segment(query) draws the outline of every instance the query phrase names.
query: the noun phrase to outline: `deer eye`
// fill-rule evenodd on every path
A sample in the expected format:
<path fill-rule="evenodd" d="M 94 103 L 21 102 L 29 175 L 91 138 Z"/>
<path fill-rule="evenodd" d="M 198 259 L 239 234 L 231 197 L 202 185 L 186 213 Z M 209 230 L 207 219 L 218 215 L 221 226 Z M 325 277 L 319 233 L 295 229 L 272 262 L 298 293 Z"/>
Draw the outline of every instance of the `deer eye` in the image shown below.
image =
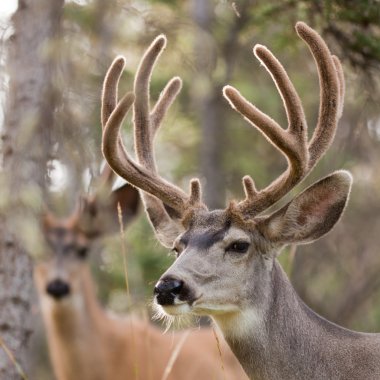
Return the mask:
<path fill-rule="evenodd" d="M 87 247 L 78 247 L 77 252 L 77 256 L 82 259 L 85 259 L 87 257 L 88 249 Z"/>
<path fill-rule="evenodd" d="M 237 253 L 242 254 L 247 252 L 250 244 L 248 242 L 242 241 L 236 241 L 232 243 L 227 247 L 226 252 Z"/>

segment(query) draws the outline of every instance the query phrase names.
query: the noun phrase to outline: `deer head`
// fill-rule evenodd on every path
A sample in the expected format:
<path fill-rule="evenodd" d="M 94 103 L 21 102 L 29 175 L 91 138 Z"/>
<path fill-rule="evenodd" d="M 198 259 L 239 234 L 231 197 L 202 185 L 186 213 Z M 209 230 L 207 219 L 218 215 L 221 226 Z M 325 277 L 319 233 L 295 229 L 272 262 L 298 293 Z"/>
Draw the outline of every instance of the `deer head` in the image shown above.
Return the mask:
<path fill-rule="evenodd" d="M 226 315 L 233 315 L 253 306 L 258 310 L 265 310 L 271 303 L 270 295 L 273 284 L 273 269 L 276 264 L 276 258 L 285 245 L 310 243 L 327 233 L 338 221 L 346 205 L 352 181 L 350 173 L 343 171 L 334 172 L 311 186 L 282 208 L 270 215 L 263 215 L 264 211 L 281 199 L 308 175 L 330 146 L 335 134 L 337 123 L 342 113 L 344 93 L 344 79 L 341 65 L 337 57 L 333 56 L 320 36 L 304 23 L 300 22 L 296 25 L 297 34 L 307 43 L 317 65 L 320 84 L 320 107 L 317 125 L 309 142 L 306 120 L 300 99 L 283 66 L 265 46 L 255 45 L 254 54 L 270 74 L 282 98 L 288 119 L 288 128 L 284 129 L 248 101 L 234 87 L 226 86 L 223 93 L 231 106 L 264 135 L 271 144 L 285 156 L 288 166 L 282 174 L 264 189 L 258 190 L 250 176 L 243 177 L 245 200 L 233 201 L 223 210 L 209 210 L 202 201 L 200 183 L 196 178 L 191 181 L 189 194 L 165 180 L 157 173 L 153 149 L 153 139 L 167 110 L 182 86 L 179 78 L 173 78 L 164 89 L 154 108 L 149 110 L 149 83 L 154 64 L 167 43 L 164 36 L 157 37 L 143 57 L 135 78 L 134 93 L 130 93 L 120 100 L 105 126 L 103 136 L 103 154 L 114 171 L 141 190 L 146 210 L 158 239 L 175 252 L 177 258 L 155 286 L 155 301 L 167 313 L 173 315 L 188 313 L 213 315 L 219 323 Z M 134 115 L 135 147 L 137 162 L 127 152 L 120 137 L 120 127 L 125 116 L 133 103 Z M 110 74 L 123 59 L 119 57 L 112 64 Z M 120 78 L 121 68 L 114 77 Z"/>
<path fill-rule="evenodd" d="M 95 241 L 99 238 L 120 229 L 117 206 L 120 205 L 124 226 L 129 223 L 138 212 L 139 202 L 138 191 L 128 183 L 115 190 L 111 189 L 116 175 L 106 163 L 95 184 L 92 194 L 80 198 L 74 211 L 67 218 L 57 218 L 50 211 L 46 211 L 42 218 L 42 228 L 50 253 L 47 261 L 36 266 L 35 271 L 35 276 L 39 293 L 57 301 L 78 293 L 83 281 L 88 277 L 83 275 L 87 270 L 87 255 Z M 112 74 L 104 81 L 103 96 L 103 104 L 101 116 L 103 128 L 116 105 L 117 91 L 117 85 Z"/>
<path fill-rule="evenodd" d="M 139 200 L 138 193 L 130 184 L 126 184 L 112 193 L 108 202 L 100 202 L 95 197 L 87 198 L 82 198 L 75 211 L 68 218 L 58 218 L 48 211 L 43 217 L 43 232 L 48 246 L 47 260 L 37 265 L 35 269 L 35 275 L 40 294 L 44 294 L 53 299 L 58 301 L 78 292 L 82 280 L 88 278 L 82 275 L 88 266 L 87 262 L 88 254 L 97 239 L 119 229 L 117 210 L 117 203 L 122 207 L 124 218 L 124 226 L 131 221 L 137 212 Z"/>

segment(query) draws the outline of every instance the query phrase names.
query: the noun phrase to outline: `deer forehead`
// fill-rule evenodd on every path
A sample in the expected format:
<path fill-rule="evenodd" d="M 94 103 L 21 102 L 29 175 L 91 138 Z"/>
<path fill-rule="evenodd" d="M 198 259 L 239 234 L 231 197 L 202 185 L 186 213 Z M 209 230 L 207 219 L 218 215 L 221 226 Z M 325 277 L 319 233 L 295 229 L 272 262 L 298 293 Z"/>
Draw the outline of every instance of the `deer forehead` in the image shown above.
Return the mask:
<path fill-rule="evenodd" d="M 189 231 L 180 237 L 180 242 L 186 246 L 197 247 L 195 248 L 206 249 L 210 248 L 220 242 L 223 242 L 223 245 L 228 244 L 235 241 L 251 241 L 251 236 L 248 231 L 243 230 L 239 227 L 233 226 L 226 226 L 219 229 L 205 230 L 201 230 Z"/>
<path fill-rule="evenodd" d="M 88 242 L 84 234 L 79 231 L 75 228 L 70 228 L 63 224 L 59 225 L 53 227 L 48 230 L 46 235 L 49 242 L 54 246 L 58 245 L 60 246 L 79 245 L 84 246 L 88 244 Z"/>
<path fill-rule="evenodd" d="M 235 241 L 251 241 L 252 232 L 252 228 L 245 227 L 244 225 L 236 225 L 231 219 L 226 211 L 216 211 L 200 213 L 196 215 L 191 222 L 189 228 L 175 240 L 174 246 L 185 248 L 189 247 L 201 250 L 208 249 L 220 243 L 227 245 Z"/>
<path fill-rule="evenodd" d="M 183 249 L 189 247 L 199 250 L 209 249 L 220 242 L 223 247 L 235 241 L 244 241 L 252 243 L 256 251 L 264 253 L 270 249 L 268 242 L 260 232 L 257 227 L 264 217 L 258 217 L 250 219 L 246 221 L 237 216 L 229 206 L 226 210 L 216 210 L 212 211 L 202 210 L 193 213 L 190 218 L 186 221 L 187 230 L 175 240 L 174 247 Z"/>

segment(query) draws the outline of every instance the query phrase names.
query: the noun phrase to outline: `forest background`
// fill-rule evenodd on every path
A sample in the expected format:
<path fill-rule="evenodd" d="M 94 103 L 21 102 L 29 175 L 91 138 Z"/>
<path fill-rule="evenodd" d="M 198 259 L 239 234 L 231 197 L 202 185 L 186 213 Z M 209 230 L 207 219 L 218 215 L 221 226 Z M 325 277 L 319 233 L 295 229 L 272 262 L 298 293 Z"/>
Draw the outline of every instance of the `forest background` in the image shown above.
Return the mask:
<path fill-rule="evenodd" d="M 380 171 L 380 41 L 380 0 L 374 0 L 218 0 L 95 0 L 91 1 L 35 0 L 19 0 L 16 12 L 9 18 L 1 19 L 2 40 L 0 61 L 1 95 L 3 116 L 1 120 L 0 237 L 0 374 L 7 374 L 7 379 L 20 378 L 4 349 L 9 348 L 30 379 L 51 379 L 40 314 L 32 278 L 33 263 L 44 257 L 44 245 L 38 222 L 43 202 L 60 215 L 70 213 L 80 192 L 85 194 L 92 179 L 98 175 L 101 160 L 100 92 L 105 73 L 116 54 L 125 55 L 127 63 L 121 85 L 122 93 L 132 88 L 134 75 L 140 58 L 147 46 L 160 32 L 167 35 L 168 45 L 152 78 L 152 97 L 157 98 L 164 85 L 172 76 L 179 75 L 184 81 L 183 90 L 165 120 L 155 145 L 161 175 L 185 188 L 192 176 L 199 176 L 204 184 L 206 203 L 212 208 L 224 207 L 226 199 L 243 197 L 241 179 L 245 174 L 253 175 L 259 188 L 267 184 L 284 169 L 286 162 L 262 136 L 232 110 L 222 97 L 221 90 L 225 84 L 232 84 L 261 109 L 286 127 L 286 118 L 281 100 L 269 76 L 251 53 L 255 43 L 267 45 L 285 66 L 303 101 L 310 129 L 315 125 L 319 107 L 319 90 L 315 64 L 307 48 L 294 31 L 295 22 L 302 19 L 322 34 L 334 54 L 338 55 L 344 66 L 347 92 L 344 111 L 333 146 L 315 170 L 293 194 L 327 173 L 342 168 L 350 170 L 354 177 L 354 186 L 348 207 L 342 220 L 328 236 L 311 245 L 287 249 L 280 259 L 302 299 L 312 308 L 325 317 L 348 328 L 371 332 L 380 330 Z M 131 300 L 127 296 L 119 235 L 101 242 L 92 257 L 92 264 L 101 302 L 115 312 L 126 313 L 149 308 L 154 283 L 173 259 L 156 241 L 145 215 L 141 212 L 139 218 L 126 232 Z M 127 146 L 133 147 L 130 118 L 125 124 L 124 137 Z"/>

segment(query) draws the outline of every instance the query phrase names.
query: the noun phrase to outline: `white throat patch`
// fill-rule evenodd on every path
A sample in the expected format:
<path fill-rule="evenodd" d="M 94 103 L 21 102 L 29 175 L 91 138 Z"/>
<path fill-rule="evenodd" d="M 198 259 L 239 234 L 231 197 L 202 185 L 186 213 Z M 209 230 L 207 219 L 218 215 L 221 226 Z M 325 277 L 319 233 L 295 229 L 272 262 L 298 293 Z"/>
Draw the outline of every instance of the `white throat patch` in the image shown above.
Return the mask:
<path fill-rule="evenodd" d="M 249 308 L 242 311 L 237 312 L 229 314 L 215 315 L 214 314 L 213 318 L 223 333 L 226 338 L 237 339 L 244 339 L 248 336 L 252 335 L 253 329 L 257 335 L 264 334 L 263 325 L 264 327 L 263 320 L 261 313 L 257 310 L 253 308 Z"/>

